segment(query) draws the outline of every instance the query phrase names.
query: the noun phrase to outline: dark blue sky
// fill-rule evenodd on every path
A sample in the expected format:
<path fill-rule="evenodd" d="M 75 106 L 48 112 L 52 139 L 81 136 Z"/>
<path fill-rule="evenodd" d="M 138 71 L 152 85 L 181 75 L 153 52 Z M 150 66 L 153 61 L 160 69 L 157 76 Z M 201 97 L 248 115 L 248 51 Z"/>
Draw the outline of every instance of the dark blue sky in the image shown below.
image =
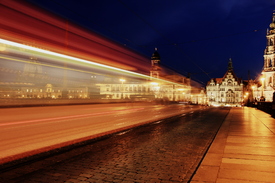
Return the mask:
<path fill-rule="evenodd" d="M 191 78 L 204 84 L 212 78 L 222 77 L 226 71 L 229 58 L 232 58 L 234 70 L 237 76 L 244 79 L 248 79 L 248 70 L 250 73 L 251 79 L 255 79 L 261 72 L 263 65 L 263 54 L 266 44 L 266 31 L 271 21 L 273 10 L 275 10 L 275 0 L 161 0 L 83 0 L 27 0 L 59 15 L 74 23 L 101 34 L 130 48 L 150 58 L 156 46 L 161 57 L 161 63 L 184 75 L 191 72 Z"/>

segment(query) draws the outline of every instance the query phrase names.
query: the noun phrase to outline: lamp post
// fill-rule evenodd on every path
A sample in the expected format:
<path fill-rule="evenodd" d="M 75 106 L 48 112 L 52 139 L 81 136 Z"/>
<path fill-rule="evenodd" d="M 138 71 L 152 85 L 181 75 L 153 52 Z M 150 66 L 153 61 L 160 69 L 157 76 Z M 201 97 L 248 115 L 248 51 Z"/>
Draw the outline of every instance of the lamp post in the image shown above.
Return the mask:
<path fill-rule="evenodd" d="M 252 99 L 252 103 L 254 103 L 255 102 L 254 97 L 254 92 L 255 86 L 254 85 L 251 87 L 252 91 L 252 95 L 251 93 Z"/>
<path fill-rule="evenodd" d="M 249 103 L 249 94 L 250 93 L 246 92 L 244 98 L 246 99 L 245 103 L 248 107 Z"/>

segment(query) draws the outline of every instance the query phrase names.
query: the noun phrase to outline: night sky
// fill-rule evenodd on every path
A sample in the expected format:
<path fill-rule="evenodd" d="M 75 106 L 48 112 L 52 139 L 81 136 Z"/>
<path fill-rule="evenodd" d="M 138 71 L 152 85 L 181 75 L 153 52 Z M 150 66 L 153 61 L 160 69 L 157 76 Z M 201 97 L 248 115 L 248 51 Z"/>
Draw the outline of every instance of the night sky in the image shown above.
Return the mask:
<path fill-rule="evenodd" d="M 229 58 L 232 58 L 234 70 L 238 77 L 247 80 L 250 72 L 250 78 L 254 79 L 261 74 L 263 63 L 263 55 L 266 44 L 266 32 L 272 19 L 272 14 L 275 9 L 275 0 L 51 0 L 50 0 L 26 0 L 33 3 L 66 19 L 70 22 L 74 23 L 105 36 L 114 41 L 116 41 L 137 52 L 150 58 L 156 46 L 161 57 L 161 64 L 178 72 L 184 75 L 191 72 L 191 78 L 205 85 L 212 78 L 222 78 L 226 71 Z"/>

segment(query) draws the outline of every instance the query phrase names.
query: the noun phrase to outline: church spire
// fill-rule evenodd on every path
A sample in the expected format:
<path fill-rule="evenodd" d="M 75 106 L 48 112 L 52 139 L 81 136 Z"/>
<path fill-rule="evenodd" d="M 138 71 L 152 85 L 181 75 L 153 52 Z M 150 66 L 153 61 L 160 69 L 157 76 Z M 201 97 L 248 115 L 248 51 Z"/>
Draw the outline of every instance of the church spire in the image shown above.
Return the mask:
<path fill-rule="evenodd" d="M 160 63 L 160 56 L 158 52 L 157 53 L 157 48 L 155 48 L 155 52 L 152 54 L 151 58 L 151 62 L 152 66 L 150 71 L 150 75 L 153 79 L 153 77 L 155 78 L 159 78 L 160 70 L 159 61 Z"/>
<path fill-rule="evenodd" d="M 271 21 L 270 28 L 271 30 L 275 29 L 275 10 L 273 10 L 272 23 Z"/>
<path fill-rule="evenodd" d="M 275 10 L 273 10 L 272 21 L 269 26 L 270 28 L 267 33 L 266 36 L 267 42 L 266 49 L 264 51 L 264 71 L 275 71 L 275 59 L 274 55 L 275 45 Z"/>
<path fill-rule="evenodd" d="M 230 71 L 234 70 L 233 69 L 232 59 L 230 57 L 228 64 L 228 70 Z"/>
<path fill-rule="evenodd" d="M 157 65 L 158 65 L 158 64 L 160 61 L 160 56 L 157 50 L 157 48 L 155 48 L 155 52 L 152 54 L 151 59 L 152 66 Z"/>

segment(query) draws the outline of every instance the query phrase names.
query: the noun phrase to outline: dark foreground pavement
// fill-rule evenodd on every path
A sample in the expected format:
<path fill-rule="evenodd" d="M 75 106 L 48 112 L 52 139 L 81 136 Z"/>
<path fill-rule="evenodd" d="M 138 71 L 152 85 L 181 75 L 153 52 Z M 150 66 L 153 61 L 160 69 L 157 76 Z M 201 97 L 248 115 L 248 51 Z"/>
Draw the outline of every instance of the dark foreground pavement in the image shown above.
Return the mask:
<path fill-rule="evenodd" d="M 45 182 L 49 183 L 56 182 L 130 182 L 128 183 L 137 182 L 189 182 L 212 142 L 231 108 L 210 108 L 184 114 L 179 117 L 172 118 L 129 130 L 106 137 L 85 146 L 77 148 L 65 153 L 57 155 L 4 172 L 0 174 L 0 182 L 19 182 L 40 183 Z"/>

